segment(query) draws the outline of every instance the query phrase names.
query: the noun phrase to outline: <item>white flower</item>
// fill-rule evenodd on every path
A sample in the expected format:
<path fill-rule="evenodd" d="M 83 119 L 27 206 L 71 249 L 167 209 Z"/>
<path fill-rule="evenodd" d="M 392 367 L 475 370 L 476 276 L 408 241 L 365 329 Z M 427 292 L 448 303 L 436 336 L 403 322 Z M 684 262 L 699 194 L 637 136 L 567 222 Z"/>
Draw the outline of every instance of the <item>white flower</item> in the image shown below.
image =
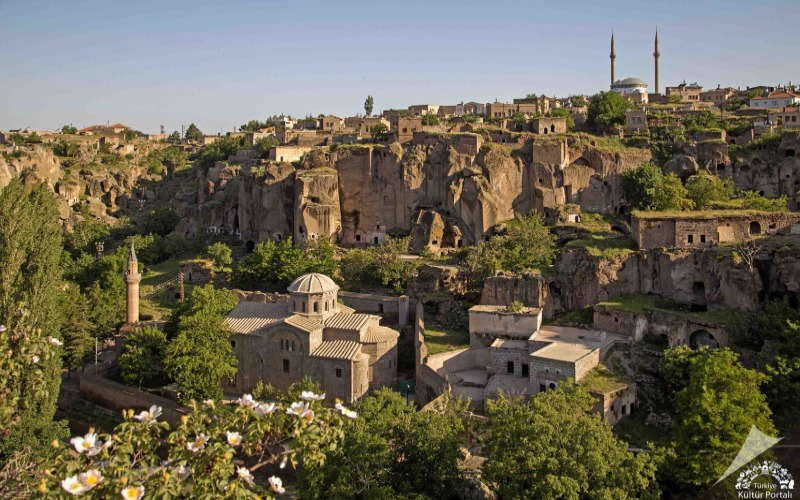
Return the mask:
<path fill-rule="evenodd" d="M 32 357 L 32 361 L 34 364 L 38 363 L 40 359 L 38 355 L 33 355 Z"/>
<path fill-rule="evenodd" d="M 197 452 L 202 450 L 208 440 L 208 438 L 205 434 L 201 433 L 196 436 L 193 442 L 187 444 L 187 449 L 193 452 Z"/>
<path fill-rule="evenodd" d="M 162 408 L 155 405 L 152 405 L 148 411 L 143 411 L 133 418 L 139 421 L 148 423 L 153 422 L 162 414 Z"/>
<path fill-rule="evenodd" d="M 97 433 L 87 433 L 84 437 L 79 436 L 71 439 L 70 441 L 79 453 L 83 453 L 95 447 L 97 440 Z"/>
<path fill-rule="evenodd" d="M 237 401 L 241 407 L 251 408 L 256 406 L 257 402 L 253 399 L 252 395 L 248 394 L 245 394 L 240 398 Z"/>
<path fill-rule="evenodd" d="M 0 325 L 0 333 L 6 332 L 7 330 L 7 329 L 4 325 Z"/>
<path fill-rule="evenodd" d="M 309 409 L 302 412 L 299 417 L 304 423 L 309 424 L 313 421 L 315 415 L 314 411 Z"/>
<path fill-rule="evenodd" d="M 271 476 L 268 480 L 272 488 L 275 493 L 282 494 L 285 492 L 285 488 L 282 487 L 282 481 L 279 477 L 275 476 Z"/>
<path fill-rule="evenodd" d="M 84 486 L 89 490 L 93 488 L 99 484 L 103 479 L 102 473 L 98 470 L 93 469 L 79 475 L 79 479 Z"/>
<path fill-rule="evenodd" d="M 180 465 L 174 469 L 174 474 L 182 480 L 187 478 L 191 473 L 191 469 L 183 465 Z"/>
<path fill-rule="evenodd" d="M 300 398 L 307 401 L 320 401 L 325 399 L 325 394 L 318 395 L 310 391 L 302 391 L 300 395 Z"/>
<path fill-rule="evenodd" d="M 128 486 L 121 491 L 121 496 L 126 500 L 140 500 L 144 495 L 145 490 L 143 486 Z"/>
<path fill-rule="evenodd" d="M 254 487 L 254 481 L 253 477 L 251 473 L 247 468 L 243 467 L 237 467 L 237 475 L 249 485 Z"/>
<path fill-rule="evenodd" d="M 203 403 L 204 405 L 209 407 L 214 408 L 215 404 L 213 400 L 211 399 L 207 399 L 203 401 Z"/>
<path fill-rule="evenodd" d="M 69 477 L 62 480 L 61 483 L 62 488 L 69 493 L 76 496 L 81 494 L 87 491 L 89 489 L 78 479 L 80 478 L 76 475 Z"/>
<path fill-rule="evenodd" d="M 273 413 L 276 408 L 276 403 L 263 403 L 256 406 L 255 411 L 255 415 L 262 416 Z"/>
<path fill-rule="evenodd" d="M 63 345 L 63 342 L 58 339 L 51 336 L 49 338 L 48 336 L 48 341 L 52 344 L 59 347 Z"/>
<path fill-rule="evenodd" d="M 335 405 L 335 409 L 341 413 L 343 415 L 349 418 L 353 419 L 357 418 L 357 412 L 350 410 L 343 406 L 339 400 L 338 399 Z"/>
<path fill-rule="evenodd" d="M 226 431 L 226 438 L 228 443 L 233 446 L 238 446 L 241 442 L 242 441 L 242 437 L 240 433 L 236 432 Z"/>
<path fill-rule="evenodd" d="M 291 404 L 290 408 L 286 410 L 287 414 L 298 416 L 309 408 L 309 403 L 295 402 Z"/>

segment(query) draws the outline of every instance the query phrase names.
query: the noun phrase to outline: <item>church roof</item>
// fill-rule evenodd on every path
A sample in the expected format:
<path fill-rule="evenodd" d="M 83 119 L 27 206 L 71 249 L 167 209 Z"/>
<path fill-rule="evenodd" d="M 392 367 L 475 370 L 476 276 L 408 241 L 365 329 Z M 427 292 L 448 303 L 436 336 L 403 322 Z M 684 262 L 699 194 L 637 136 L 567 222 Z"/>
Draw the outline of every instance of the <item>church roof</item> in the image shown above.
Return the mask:
<path fill-rule="evenodd" d="M 331 359 L 352 360 L 356 358 L 360 351 L 361 346 L 360 342 L 344 340 L 332 340 L 330 341 L 323 341 L 311 354 L 311 356 Z"/>
<path fill-rule="evenodd" d="M 300 315 L 294 315 L 286 318 L 285 323 L 296 327 L 307 332 L 312 332 L 323 328 L 323 325 L 320 321 Z"/>
<path fill-rule="evenodd" d="M 287 290 L 292 293 L 317 294 L 333 291 L 338 291 L 339 287 L 332 279 L 325 275 L 320 273 L 310 273 L 301 276 L 294 280 L 289 286 Z"/>
<path fill-rule="evenodd" d="M 372 315 L 366 314 L 360 314 L 342 313 L 340 312 L 325 319 L 325 328 L 354 331 L 360 331 L 370 319 Z"/>
<path fill-rule="evenodd" d="M 229 313 L 225 321 L 235 334 L 251 334 L 267 326 L 278 322 L 289 316 L 287 304 L 270 303 L 250 302 L 243 301 L 238 304 L 234 310 Z"/>
<path fill-rule="evenodd" d="M 399 333 L 391 328 L 375 325 L 370 327 L 369 327 L 363 336 L 361 341 L 364 343 L 368 343 L 372 344 L 385 342 L 397 339 L 399 337 Z"/>

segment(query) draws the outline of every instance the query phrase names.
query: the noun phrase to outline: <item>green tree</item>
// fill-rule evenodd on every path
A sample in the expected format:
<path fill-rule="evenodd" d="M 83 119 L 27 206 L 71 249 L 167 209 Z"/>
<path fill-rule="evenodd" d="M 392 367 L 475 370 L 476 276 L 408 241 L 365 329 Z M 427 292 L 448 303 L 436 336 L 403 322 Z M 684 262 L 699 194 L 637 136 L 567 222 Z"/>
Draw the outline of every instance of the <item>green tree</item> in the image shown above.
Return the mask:
<path fill-rule="evenodd" d="M 125 305 L 125 287 L 124 282 L 120 283 L 114 283 L 114 288 L 109 289 L 100 285 L 102 279 L 94 282 L 88 290 L 87 295 L 89 303 L 90 321 L 93 326 L 93 336 L 97 337 L 101 340 L 113 338 L 120 326 L 124 323 Z"/>
<path fill-rule="evenodd" d="M 235 308 L 238 302 L 235 296 L 227 290 L 221 289 L 215 289 L 211 284 L 200 287 L 195 287 L 185 302 L 176 307 L 163 328 L 169 339 L 175 336 L 179 333 L 179 326 L 182 319 L 200 314 L 204 312 L 221 317 L 226 315 Z"/>
<path fill-rule="evenodd" d="M 164 362 L 167 374 L 179 384 L 181 401 L 213 399 L 218 400 L 222 397 L 221 381 L 235 376 L 238 363 L 229 341 L 231 332 L 224 320 L 232 301 L 235 307 L 235 299 L 230 292 L 222 290 L 217 291 L 210 284 L 193 290 L 189 308 L 178 320 L 178 334 L 168 345 Z"/>
<path fill-rule="evenodd" d="M 537 94 L 533 93 L 528 93 L 530 94 L 527 94 L 524 100 L 525 103 L 530 104 L 537 104 L 538 106 L 539 101 L 539 97 Z"/>
<path fill-rule="evenodd" d="M 178 131 L 174 131 L 166 138 L 167 142 L 174 143 L 176 144 L 181 142 L 181 139 L 180 134 Z"/>
<path fill-rule="evenodd" d="M 4 462 L 15 450 L 38 447 L 62 435 L 64 428 L 62 424 L 53 420 L 61 379 L 61 362 L 59 356 L 43 357 L 32 367 L 30 359 L 19 359 L 28 351 L 34 336 L 60 338 L 59 330 L 64 320 L 60 303 L 61 271 L 60 267 L 62 236 L 55 196 L 43 185 L 33 188 L 29 194 L 20 179 L 14 178 L 0 193 L 0 323 L 7 331 L 24 334 L 11 342 L 10 363 L 25 367 L 30 372 L 36 371 L 43 380 L 42 389 L 30 393 L 24 377 L 8 380 L 6 387 L 7 393 L 3 397 L 12 400 L 19 399 L 14 412 L 25 425 L 0 432 L 0 462 Z M 30 339 L 23 333 L 31 328 Z"/>
<path fill-rule="evenodd" d="M 723 474 L 740 449 L 754 424 L 763 433 L 774 436 L 776 431 L 770 418 L 771 413 L 764 395 L 758 387 L 766 381 L 766 376 L 742 366 L 736 353 L 728 349 L 709 349 L 704 347 L 693 351 L 688 346 L 681 346 L 666 351 L 662 364 L 665 377 L 678 390 L 673 400 L 678 418 L 673 434 L 677 459 L 670 466 L 671 472 L 680 483 L 689 487 L 707 487 Z"/>
<path fill-rule="evenodd" d="M 273 135 L 269 135 L 269 136 L 258 139 L 254 144 L 253 149 L 256 151 L 260 158 L 267 158 L 269 155 L 271 149 L 279 145 L 277 138 Z"/>
<path fill-rule="evenodd" d="M 63 363 L 65 367 L 71 370 L 82 368 L 88 360 L 90 354 L 94 348 L 95 342 L 93 334 L 94 326 L 91 321 L 92 314 L 88 297 L 80 292 L 76 285 L 68 285 L 62 295 L 61 302 L 65 319 L 69 318 L 64 324 L 61 330 L 64 345 L 62 351 Z"/>
<path fill-rule="evenodd" d="M 415 276 L 419 265 L 417 262 L 404 259 L 402 255 L 408 253 L 410 244 L 410 237 L 396 238 L 389 237 L 384 245 L 372 246 L 366 249 L 353 249 L 343 255 L 340 261 L 340 272 L 344 281 L 353 286 L 368 284 L 378 284 L 391 287 L 395 292 L 401 292 Z"/>
<path fill-rule="evenodd" d="M 370 95 L 369 94 L 364 103 L 364 107 L 366 115 L 368 117 L 372 115 L 372 113 L 374 105 L 374 101 L 373 96 Z"/>
<path fill-rule="evenodd" d="M 624 124 L 627 110 L 632 108 L 632 103 L 620 94 L 613 91 L 599 92 L 591 98 L 588 109 L 588 122 L 596 126 L 607 127 Z"/>
<path fill-rule="evenodd" d="M 688 197 L 688 193 L 675 174 L 664 175 L 659 167 L 651 163 L 646 163 L 637 169 L 624 172 L 622 180 L 622 186 L 626 201 L 635 209 L 644 210 L 663 210 L 692 208 L 692 203 Z"/>
<path fill-rule="evenodd" d="M 373 139 L 377 141 L 384 141 L 388 140 L 388 128 L 384 123 L 380 123 L 370 128 L 369 132 Z"/>
<path fill-rule="evenodd" d="M 522 399 L 502 396 L 495 400 L 487 400 L 484 446 L 483 450 L 486 460 L 482 469 L 485 480 L 492 484 L 501 498 L 517 499 L 528 498 L 552 499 L 561 498 L 656 498 L 659 492 L 655 480 L 656 458 L 646 451 L 635 455 L 629 451 L 627 443 L 615 437 L 610 426 L 599 413 L 591 411 L 595 400 L 586 390 L 571 383 L 563 383 L 556 389 L 538 394 L 527 402 Z"/>
<path fill-rule="evenodd" d="M 146 135 L 140 131 L 131 129 L 126 129 L 123 133 L 123 137 L 124 137 L 126 141 L 131 141 L 137 138 L 142 137 Z"/>
<path fill-rule="evenodd" d="M 125 340 L 122 353 L 119 359 L 120 371 L 123 380 L 130 385 L 137 385 L 140 389 L 142 384 L 155 378 L 160 372 L 160 364 L 167 346 L 166 334 L 158 328 L 149 326 L 137 330 L 130 334 Z"/>
<path fill-rule="evenodd" d="M 258 120 L 250 120 L 245 124 L 240 126 L 239 129 L 240 132 L 254 132 L 259 130 L 268 126 L 266 122 L 262 122 Z"/>
<path fill-rule="evenodd" d="M 71 125 L 63 125 L 61 129 L 61 134 L 71 135 L 75 135 L 78 131 L 77 128 Z"/>
<path fill-rule="evenodd" d="M 53 151 L 55 155 L 65 157 L 76 157 L 79 152 L 79 147 L 77 143 L 74 143 L 65 141 L 61 141 L 53 146 Z"/>
<path fill-rule="evenodd" d="M 666 102 L 669 104 L 680 104 L 682 100 L 681 96 L 677 94 L 671 94 L 673 95 L 668 95 L 666 98 Z"/>
<path fill-rule="evenodd" d="M 181 219 L 170 207 L 160 207 L 150 211 L 145 215 L 144 222 L 144 229 L 146 233 L 156 234 L 161 236 L 165 236 L 173 231 Z"/>
<path fill-rule="evenodd" d="M 207 254 L 212 261 L 216 269 L 221 271 L 226 266 L 232 264 L 232 252 L 229 246 L 222 242 L 217 242 L 207 247 Z"/>
<path fill-rule="evenodd" d="M 688 197 L 693 203 L 695 209 L 702 209 L 711 208 L 715 202 L 726 202 L 731 200 L 734 196 L 734 186 L 732 178 L 723 180 L 718 177 L 707 174 L 699 174 L 689 178 L 686 183 L 686 188 Z"/>
<path fill-rule="evenodd" d="M 778 355 L 765 366 L 765 374 L 769 377 L 769 381 L 764 385 L 764 393 L 768 400 L 776 426 L 784 433 L 788 434 L 800 427 L 800 413 L 796 411 L 800 406 L 800 357 L 786 357 Z M 800 324 L 795 324 L 796 335 L 800 335 Z"/>
<path fill-rule="evenodd" d="M 329 276 L 333 276 L 338 268 L 338 264 L 336 260 L 336 247 L 328 237 L 320 237 L 309 241 L 306 245 L 305 251 L 309 264 L 308 269 L 304 272 L 314 272 L 323 274 Z"/>
<path fill-rule="evenodd" d="M 784 195 L 780 197 L 772 199 L 767 198 L 755 191 L 745 191 L 742 196 L 742 208 L 745 209 L 774 212 L 788 212 L 788 196 Z"/>
<path fill-rule="evenodd" d="M 436 126 L 440 124 L 440 120 L 438 115 L 434 113 L 429 112 L 422 115 L 422 120 L 421 122 L 423 126 Z"/>
<path fill-rule="evenodd" d="M 203 140 L 204 135 L 202 131 L 192 122 L 187 128 L 183 137 L 187 140 L 191 140 L 199 142 Z"/>
<path fill-rule="evenodd" d="M 466 406 L 449 398 L 438 411 L 419 411 L 411 404 L 407 403 L 399 393 L 383 388 L 353 407 L 360 417 L 344 428 L 345 438 L 343 445 L 329 452 L 323 465 L 303 467 L 300 477 L 300 493 L 305 498 L 319 499 L 326 498 L 458 498 L 458 493 L 464 491 L 466 482 L 458 466 L 464 455 L 462 449 L 466 436 L 466 425 L 460 414 Z"/>
<path fill-rule="evenodd" d="M 243 147 L 244 143 L 244 138 L 226 136 L 220 138 L 216 141 L 203 147 L 197 158 L 197 163 L 203 173 L 204 173 L 218 161 L 226 160 L 230 156 L 235 153 L 237 149 Z"/>
<path fill-rule="evenodd" d="M 572 107 L 581 108 L 586 106 L 587 104 L 585 97 L 581 95 L 577 95 L 579 96 L 571 96 L 570 99 L 570 103 Z"/>

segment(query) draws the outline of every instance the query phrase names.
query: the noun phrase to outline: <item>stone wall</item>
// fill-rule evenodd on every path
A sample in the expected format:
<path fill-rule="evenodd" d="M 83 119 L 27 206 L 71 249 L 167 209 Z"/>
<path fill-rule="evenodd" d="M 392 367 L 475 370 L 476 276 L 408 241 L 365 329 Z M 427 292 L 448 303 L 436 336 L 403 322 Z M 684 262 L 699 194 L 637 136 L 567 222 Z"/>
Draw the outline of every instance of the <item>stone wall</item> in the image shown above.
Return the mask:
<path fill-rule="evenodd" d="M 342 291 L 338 291 L 338 298 L 346 305 L 361 313 L 371 313 L 398 317 L 398 324 L 403 325 L 408 324 L 408 317 L 410 305 L 410 300 L 408 296 L 404 296 L 396 297 L 377 294 L 371 294 Z"/>
<path fill-rule="evenodd" d="M 645 313 L 636 313 L 624 311 L 606 306 L 596 305 L 593 312 L 593 328 L 596 330 L 624 335 L 631 337 L 634 341 L 640 341 L 647 331 L 648 323 Z"/>
<path fill-rule="evenodd" d="M 181 417 L 189 413 L 190 409 L 171 400 L 152 394 L 100 377 L 84 373 L 80 378 L 80 391 L 81 397 L 97 405 L 119 412 L 125 409 L 133 409 L 137 411 L 149 409 L 153 404 L 162 407 L 162 419 L 174 427 L 180 425 Z"/>
<path fill-rule="evenodd" d="M 469 323 L 470 345 L 474 347 L 484 347 L 488 346 L 483 334 L 489 334 L 502 331 L 505 338 L 516 338 L 526 340 L 540 328 L 542 319 L 541 309 L 532 309 L 518 313 L 506 312 L 499 307 L 485 306 L 475 306 L 469 310 Z"/>
<path fill-rule="evenodd" d="M 624 388 L 611 391 L 605 393 L 597 392 L 590 392 L 597 400 L 592 411 L 602 414 L 611 425 L 615 425 L 624 416 L 630 415 L 637 405 L 637 388 L 635 383 L 631 383 Z"/>

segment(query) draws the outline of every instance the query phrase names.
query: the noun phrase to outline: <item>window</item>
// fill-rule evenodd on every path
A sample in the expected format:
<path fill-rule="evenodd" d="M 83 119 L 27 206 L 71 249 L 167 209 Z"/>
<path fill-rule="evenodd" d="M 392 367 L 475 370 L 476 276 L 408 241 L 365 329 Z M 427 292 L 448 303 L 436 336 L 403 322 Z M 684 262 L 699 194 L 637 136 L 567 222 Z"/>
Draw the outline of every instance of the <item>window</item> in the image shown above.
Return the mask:
<path fill-rule="evenodd" d="M 284 350 L 285 348 L 285 343 L 284 339 L 281 339 L 280 342 L 280 346 L 281 350 Z"/>
<path fill-rule="evenodd" d="M 359 234 L 355 235 L 355 238 L 356 242 L 360 242 L 361 240 L 361 235 L 357 235 Z"/>
<path fill-rule="evenodd" d="M 329 303 L 326 301 L 325 300 L 324 306 L 324 310 L 327 312 L 329 309 Z"/>
<path fill-rule="evenodd" d="M 691 235 L 688 235 L 688 243 L 693 243 L 693 235 L 689 234 Z"/>
<path fill-rule="evenodd" d="M 706 236 L 704 235 L 700 235 L 700 241 L 701 243 L 705 243 L 706 239 Z"/>
<path fill-rule="evenodd" d="M 512 361 L 508 361 L 507 364 L 507 371 L 509 374 L 513 374 L 514 372 L 514 362 Z"/>
<path fill-rule="evenodd" d="M 305 313 L 306 311 L 306 306 L 305 302 L 302 302 L 301 305 L 302 312 Z"/>
<path fill-rule="evenodd" d="M 339 367 L 335 368 L 335 376 L 338 378 L 342 378 L 342 368 L 337 368 Z"/>
<path fill-rule="evenodd" d="M 540 384 L 540 388 L 539 386 L 540 392 L 545 392 L 546 390 L 546 385 L 544 384 Z"/>
<path fill-rule="evenodd" d="M 549 388 L 551 389 L 555 389 L 556 387 L 555 383 L 550 382 L 552 383 L 549 384 Z"/>
<path fill-rule="evenodd" d="M 315 313 L 319 312 L 319 306 L 317 302 L 316 301 L 313 305 L 313 309 Z"/>
<path fill-rule="evenodd" d="M 230 343 L 231 347 L 235 349 L 236 347 L 236 342 L 235 340 L 231 340 Z"/>
<path fill-rule="evenodd" d="M 283 370 L 285 373 L 289 373 L 290 369 L 290 363 L 288 359 L 283 359 Z"/>
<path fill-rule="evenodd" d="M 293 341 L 291 341 L 291 347 L 290 351 L 295 351 L 295 342 Z"/>
<path fill-rule="evenodd" d="M 627 405 L 622 405 L 622 407 L 621 411 L 622 415 L 626 415 L 627 413 Z"/>
<path fill-rule="evenodd" d="M 524 377 L 528 377 L 529 375 L 529 365 L 523 363 L 522 366 L 522 376 Z"/>

